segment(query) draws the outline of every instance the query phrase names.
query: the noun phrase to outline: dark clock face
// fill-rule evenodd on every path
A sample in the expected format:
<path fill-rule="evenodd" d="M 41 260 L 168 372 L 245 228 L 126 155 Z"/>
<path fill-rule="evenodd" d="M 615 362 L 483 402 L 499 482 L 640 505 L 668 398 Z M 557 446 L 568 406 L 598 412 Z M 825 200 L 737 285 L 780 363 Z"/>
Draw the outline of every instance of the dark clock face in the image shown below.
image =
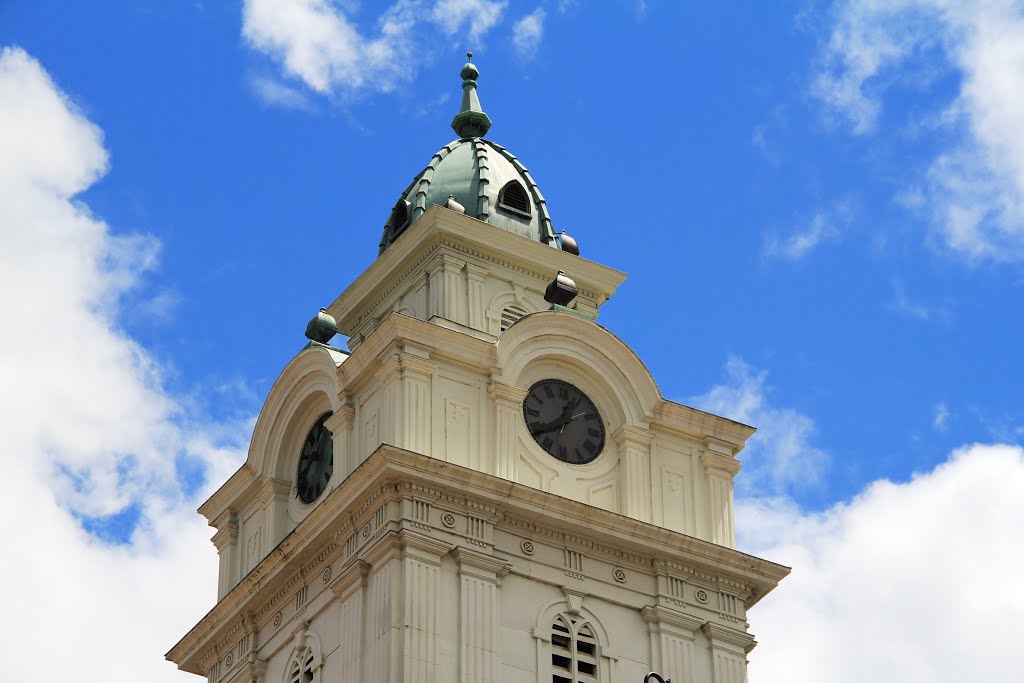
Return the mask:
<path fill-rule="evenodd" d="M 551 379 L 539 381 L 531 387 L 523 404 L 524 418 L 531 435 L 544 450 L 558 459 L 571 464 L 585 464 L 595 459 L 603 449 L 605 437 L 604 424 L 594 404 L 580 389 L 566 382 Z"/>
<path fill-rule="evenodd" d="M 327 413 L 321 417 L 309 432 L 302 446 L 296 474 L 296 494 L 303 503 L 311 503 L 323 493 L 333 472 L 333 451 L 332 434 L 324 424 L 332 413 Z"/>

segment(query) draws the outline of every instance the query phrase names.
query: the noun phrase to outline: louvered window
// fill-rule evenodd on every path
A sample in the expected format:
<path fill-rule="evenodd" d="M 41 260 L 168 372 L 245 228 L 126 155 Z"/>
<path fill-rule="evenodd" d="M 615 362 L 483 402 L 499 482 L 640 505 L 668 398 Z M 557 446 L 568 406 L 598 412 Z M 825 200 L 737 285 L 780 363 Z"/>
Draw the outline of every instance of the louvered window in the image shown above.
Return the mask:
<path fill-rule="evenodd" d="M 502 310 L 500 331 L 503 332 L 509 328 L 514 323 L 526 315 L 527 315 L 527 311 L 514 304 L 508 306 Z"/>
<path fill-rule="evenodd" d="M 531 216 L 531 203 L 528 195 L 522 184 L 516 180 L 512 180 L 505 184 L 499 194 L 498 205 L 502 208 L 520 214 L 527 216 Z"/>
<path fill-rule="evenodd" d="M 389 221 L 393 234 L 399 234 L 408 222 L 409 207 L 410 205 L 408 201 L 404 199 L 400 199 L 394 207 Z"/>
<path fill-rule="evenodd" d="M 558 616 L 552 626 L 552 683 L 597 683 L 598 678 L 597 640 L 591 626 L 585 622 L 579 622 L 570 618 Z"/>
<path fill-rule="evenodd" d="M 289 674 L 288 683 L 312 683 L 314 680 L 313 666 L 314 660 L 314 655 L 312 649 L 307 648 L 304 652 L 292 659 L 292 667 Z"/>

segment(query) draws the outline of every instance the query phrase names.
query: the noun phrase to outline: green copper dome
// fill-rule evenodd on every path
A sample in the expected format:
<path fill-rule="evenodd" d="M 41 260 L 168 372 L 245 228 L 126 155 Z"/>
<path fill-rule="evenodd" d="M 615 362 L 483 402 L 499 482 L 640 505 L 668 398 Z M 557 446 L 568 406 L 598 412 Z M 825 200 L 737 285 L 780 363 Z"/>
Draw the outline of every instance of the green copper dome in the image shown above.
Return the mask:
<path fill-rule="evenodd" d="M 386 223 L 380 244 L 381 254 L 396 240 L 432 205 L 438 204 L 464 210 L 465 214 L 493 225 L 558 248 L 559 242 L 554 231 L 544 198 L 526 167 L 507 149 L 482 137 L 491 126 L 491 121 L 480 105 L 476 89 L 477 67 L 470 62 L 462 68 L 463 94 L 461 109 L 452 122 L 452 127 L 460 137 L 439 150 L 401 195 Z M 448 203 L 451 198 L 461 207 Z"/>

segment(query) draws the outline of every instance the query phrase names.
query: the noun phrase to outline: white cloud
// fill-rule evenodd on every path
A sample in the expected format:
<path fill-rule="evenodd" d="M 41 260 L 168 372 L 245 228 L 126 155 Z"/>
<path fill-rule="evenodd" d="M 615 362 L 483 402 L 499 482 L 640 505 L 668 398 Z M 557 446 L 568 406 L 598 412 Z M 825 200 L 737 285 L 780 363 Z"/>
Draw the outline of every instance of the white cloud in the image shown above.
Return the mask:
<path fill-rule="evenodd" d="M 817 212 L 804 227 L 783 235 L 774 233 L 767 236 L 762 247 L 762 254 L 768 258 L 775 258 L 793 261 L 799 261 L 823 244 L 840 238 L 842 232 L 851 222 L 852 210 L 848 202 L 840 202 L 830 212 Z"/>
<path fill-rule="evenodd" d="M 513 45 L 520 58 L 527 60 L 534 58 L 544 34 L 544 21 L 546 17 L 546 12 L 542 7 L 538 7 L 531 13 L 516 22 L 513 28 Z"/>
<path fill-rule="evenodd" d="M 308 112 L 313 112 L 315 108 L 310 98 L 306 93 L 299 89 L 288 85 L 275 78 L 264 75 L 252 75 L 247 82 L 251 90 L 261 101 L 271 106 Z"/>
<path fill-rule="evenodd" d="M 371 34 L 362 31 L 349 16 L 354 10 L 326 0 L 246 0 L 243 10 L 242 35 L 250 45 L 280 63 L 288 77 L 297 79 L 316 92 L 325 95 L 349 94 L 365 90 L 390 93 L 399 84 L 411 80 L 424 60 L 426 28 L 422 23 L 427 20 L 450 39 L 465 29 L 469 40 L 475 47 L 500 20 L 506 5 L 505 1 L 483 0 L 440 0 L 429 6 L 421 0 L 399 0 L 386 9 L 376 20 L 376 30 Z M 272 88 L 271 98 L 282 94 L 278 88 Z M 283 104 L 293 103 L 296 98 L 289 96 Z M 257 91 L 266 102 L 268 93 Z"/>
<path fill-rule="evenodd" d="M 463 26 L 469 25 L 469 40 L 476 43 L 499 22 L 507 4 L 504 0 L 500 1 L 486 0 L 437 0 L 432 12 L 432 18 L 442 29 L 447 35 L 451 36 L 462 30 Z"/>
<path fill-rule="evenodd" d="M 818 481 L 829 455 L 810 443 L 816 431 L 813 420 L 798 411 L 773 406 L 769 401 L 770 387 L 766 384 L 767 372 L 757 370 L 739 358 L 733 357 L 726 362 L 727 381 L 711 388 L 706 394 L 690 399 L 690 403 L 696 407 L 740 421 L 758 428 L 758 432 L 751 438 L 740 456 L 744 472 L 736 479 L 739 494 L 757 491 L 764 493 L 781 494 L 797 486 L 813 484 Z"/>
<path fill-rule="evenodd" d="M 891 2 L 848 0 L 838 7 L 821 68 L 812 89 L 832 113 L 849 122 L 854 132 L 862 135 L 876 130 L 888 92 L 900 86 L 919 89 L 947 74 L 955 76 L 960 84 L 956 97 L 940 105 L 943 110 L 926 121 L 941 149 L 912 190 L 926 195 L 921 208 L 933 226 L 939 243 L 971 262 L 989 261 L 1004 262 L 1024 260 L 1024 89 L 1020 88 L 1020 75 L 1024 70 L 1024 10 L 1018 2 L 990 0 L 966 3 L 955 0 L 898 0 Z"/>
<path fill-rule="evenodd" d="M 0 530 L 8 551 L 0 568 L 7 618 L 0 620 L 0 680 L 36 680 L 43 674 L 52 679 L 183 680 L 160 656 L 213 603 L 217 565 L 206 526 L 193 510 L 204 490 L 185 495 L 178 467 L 186 461 L 205 470 L 209 481 L 222 481 L 240 462 L 237 440 L 249 434 L 245 425 L 225 436 L 210 425 L 192 423 L 188 407 L 161 387 L 161 367 L 117 325 L 123 296 L 136 288 L 144 271 L 154 266 L 160 249 L 155 238 L 140 235 L 118 236 L 74 196 L 102 177 L 109 162 L 99 129 L 82 116 L 37 62 L 20 49 L 4 48 L 0 54 L 0 299 L 5 320 L 0 329 L 0 446 L 5 471 L 0 480 Z M 121 545 L 111 545 L 85 532 L 81 521 L 126 512 L 138 511 L 138 524 Z M 56 643 L 60 653 L 43 652 Z"/>
<path fill-rule="evenodd" d="M 756 683 L 785 680 L 793 683 L 887 681 L 947 683 L 1018 680 L 1021 668 L 1015 657 L 1024 610 L 1024 586 L 1018 577 L 1024 561 L 1024 544 L 1020 543 L 1020 524 L 1024 516 L 1024 450 L 1015 446 L 975 446 L 956 451 L 946 463 L 903 484 L 878 480 L 853 500 L 816 514 L 803 513 L 785 500 L 739 500 L 737 520 L 741 549 L 793 566 L 793 573 L 751 611 L 751 628 L 762 644 L 750 654 L 750 681 Z"/>
<path fill-rule="evenodd" d="M 944 432 L 947 428 L 951 414 L 948 407 L 945 403 L 941 402 L 934 406 L 933 426 L 937 431 Z"/>

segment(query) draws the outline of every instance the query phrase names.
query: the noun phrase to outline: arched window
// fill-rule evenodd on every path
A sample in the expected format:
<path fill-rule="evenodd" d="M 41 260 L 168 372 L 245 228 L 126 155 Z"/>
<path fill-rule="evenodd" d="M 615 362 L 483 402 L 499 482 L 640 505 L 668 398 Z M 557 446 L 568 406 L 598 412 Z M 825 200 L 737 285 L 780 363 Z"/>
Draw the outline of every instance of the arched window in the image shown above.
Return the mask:
<path fill-rule="evenodd" d="M 589 623 L 564 615 L 558 615 L 552 624 L 551 651 L 552 683 L 598 683 L 598 642 L 593 630 Z"/>
<path fill-rule="evenodd" d="M 313 632 L 305 631 L 296 639 L 297 644 L 290 657 L 285 672 L 284 683 L 321 683 L 321 677 L 322 663 L 319 638 Z"/>
<path fill-rule="evenodd" d="M 392 235 L 397 235 L 405 228 L 408 222 L 410 203 L 404 199 L 400 199 L 395 205 L 388 222 L 390 226 Z"/>
<path fill-rule="evenodd" d="M 314 656 L 311 648 L 307 648 L 297 653 L 292 659 L 290 663 L 288 678 L 288 683 L 312 683 L 314 680 L 313 668 Z"/>
<path fill-rule="evenodd" d="M 499 193 L 498 202 L 499 207 L 508 211 L 528 217 L 531 216 L 531 202 L 526 190 L 520 182 L 516 180 L 512 180 L 505 184 Z"/>
<path fill-rule="evenodd" d="M 527 311 L 520 306 L 515 304 L 511 304 L 502 310 L 500 322 L 500 331 L 504 332 L 514 323 L 526 315 L 527 315 Z"/>

